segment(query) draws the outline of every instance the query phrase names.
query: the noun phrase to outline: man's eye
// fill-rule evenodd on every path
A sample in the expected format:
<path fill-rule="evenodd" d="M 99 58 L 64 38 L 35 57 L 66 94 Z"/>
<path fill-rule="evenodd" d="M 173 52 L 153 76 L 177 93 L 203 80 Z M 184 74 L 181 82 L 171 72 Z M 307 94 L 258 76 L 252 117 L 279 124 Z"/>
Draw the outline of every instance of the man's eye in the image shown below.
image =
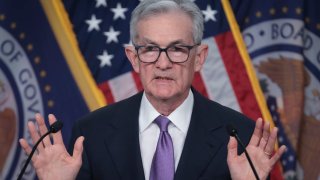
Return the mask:
<path fill-rule="evenodd" d="M 145 48 L 144 46 L 144 51 L 156 51 L 159 49 L 155 46 L 146 46 Z"/>
<path fill-rule="evenodd" d="M 186 52 L 187 50 L 187 48 L 180 46 L 173 46 L 169 48 L 169 51 L 180 52 Z"/>

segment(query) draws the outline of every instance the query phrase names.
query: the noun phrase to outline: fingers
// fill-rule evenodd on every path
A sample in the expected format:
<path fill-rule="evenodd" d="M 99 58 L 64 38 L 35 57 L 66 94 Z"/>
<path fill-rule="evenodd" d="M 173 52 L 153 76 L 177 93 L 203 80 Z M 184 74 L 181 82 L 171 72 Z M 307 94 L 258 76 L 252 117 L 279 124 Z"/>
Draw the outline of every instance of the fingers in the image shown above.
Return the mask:
<path fill-rule="evenodd" d="M 227 161 L 230 162 L 228 161 L 232 161 L 232 159 L 234 159 L 238 156 L 237 153 L 237 142 L 235 138 L 230 136 L 229 142 L 227 147 L 228 149 Z"/>
<path fill-rule="evenodd" d="M 260 141 L 259 146 L 261 149 L 265 149 L 266 146 L 268 142 L 270 134 L 270 124 L 269 122 L 265 122 L 263 128 L 263 132 L 262 137 Z"/>
<path fill-rule="evenodd" d="M 22 148 L 26 153 L 28 155 L 31 153 L 32 149 L 31 148 L 25 139 L 20 139 L 19 142 Z"/>
<path fill-rule="evenodd" d="M 82 158 L 83 146 L 84 137 L 83 136 L 79 136 L 81 137 L 78 137 L 75 143 L 73 153 L 73 157 L 76 159 Z"/>
<path fill-rule="evenodd" d="M 42 116 L 41 116 L 38 112 L 35 116 L 38 126 L 39 130 L 41 135 L 43 135 L 48 132 L 48 130 L 44 120 Z M 51 145 L 50 138 L 49 136 L 48 136 L 44 138 L 43 141 L 42 140 L 44 146 L 47 147 L 45 146 L 49 146 Z"/>
<path fill-rule="evenodd" d="M 37 144 L 35 143 L 40 139 L 40 135 L 39 134 L 34 123 L 30 121 L 27 123 L 29 131 L 33 144 Z M 40 145 L 37 147 L 38 151 L 41 151 L 45 148 L 41 145 Z"/>
<path fill-rule="evenodd" d="M 55 133 L 52 133 L 53 140 L 55 144 L 64 144 L 62 136 L 61 131 L 59 131 Z M 50 126 L 51 125 L 55 122 L 57 121 L 55 116 L 52 114 L 49 114 L 48 116 Z"/>
<path fill-rule="evenodd" d="M 282 145 L 270 160 L 270 164 L 272 168 L 275 164 L 280 158 L 286 150 L 287 149 L 285 145 Z"/>
<path fill-rule="evenodd" d="M 255 128 L 252 136 L 250 140 L 249 144 L 254 146 L 258 146 L 261 138 L 262 132 L 262 118 L 258 118 L 256 122 Z"/>
<path fill-rule="evenodd" d="M 22 148 L 28 156 L 29 156 L 32 150 L 33 149 L 29 146 L 28 142 L 24 139 L 19 139 L 19 142 Z M 36 157 L 34 156 L 30 159 L 33 161 L 34 161 Z"/>
<path fill-rule="evenodd" d="M 38 130 L 33 122 L 29 121 L 28 124 L 29 133 L 30 133 L 33 144 L 35 144 L 39 139 L 41 134 L 42 135 L 43 135 L 48 132 L 48 129 L 42 116 L 38 113 L 35 116 L 36 121 L 38 126 Z M 46 147 L 48 147 L 52 145 L 50 138 L 50 136 L 48 136 L 44 138 L 42 142 L 42 146 L 41 143 L 37 148 L 39 152 L 43 150 Z M 56 132 L 58 133 L 53 134 L 54 142 L 58 143 L 63 144 L 63 142 L 61 132 Z M 50 125 L 54 123 L 56 120 L 55 116 L 51 114 L 47 117 L 49 117 L 49 121 Z M 40 135 L 39 133 L 40 131 Z"/>
<path fill-rule="evenodd" d="M 275 127 L 272 130 L 271 135 L 270 135 L 267 143 L 265 147 L 264 152 L 267 154 L 272 154 L 272 153 L 274 150 L 277 137 L 278 129 L 279 128 Z"/>

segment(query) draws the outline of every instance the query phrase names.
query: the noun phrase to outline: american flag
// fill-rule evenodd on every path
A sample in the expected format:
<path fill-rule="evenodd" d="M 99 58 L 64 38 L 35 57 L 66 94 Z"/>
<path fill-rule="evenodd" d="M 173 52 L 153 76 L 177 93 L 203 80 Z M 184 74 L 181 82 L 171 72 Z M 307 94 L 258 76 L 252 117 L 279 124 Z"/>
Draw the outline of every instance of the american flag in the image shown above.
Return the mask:
<path fill-rule="evenodd" d="M 296 161 L 297 161 L 294 149 L 291 144 L 285 133 L 285 130 L 283 124 L 281 123 L 281 119 L 279 113 L 277 112 L 278 106 L 277 108 L 276 98 L 271 96 L 270 95 L 267 99 L 267 103 L 276 126 L 279 128 L 278 137 L 279 142 L 279 146 L 284 145 L 288 146 L 287 147 L 287 152 L 282 155 L 281 160 L 282 165 L 283 169 L 284 172 L 288 174 L 286 179 L 291 179 L 289 178 L 290 176 L 292 180 L 296 176 L 295 172 L 296 168 Z"/>
<path fill-rule="evenodd" d="M 104 93 L 108 104 L 121 100 L 134 94 L 141 90 L 137 76 L 132 71 L 130 63 L 127 59 L 124 52 L 124 45 L 129 44 L 130 43 L 129 30 L 129 23 L 131 12 L 136 5 L 140 2 L 138 1 L 116 1 L 98 0 L 96 1 L 64 1 L 65 5 L 74 28 L 81 51 L 94 78 L 98 85 Z"/>
<path fill-rule="evenodd" d="M 63 2 L 68 13 L 82 53 L 91 72 L 93 77 L 104 94 L 108 104 L 124 99 L 142 90 L 142 87 L 138 75 L 133 72 L 131 66 L 124 53 L 124 45 L 130 44 L 129 29 L 130 16 L 133 9 L 138 5 L 139 1 L 109 1 L 105 0 L 87 1 L 72 1 L 68 0 Z M 204 38 L 203 42 L 209 45 L 209 55 L 205 65 L 201 72 L 196 75 L 193 86 L 209 98 L 219 102 L 236 110 L 244 113 L 255 119 L 261 116 L 250 84 L 243 83 L 248 81 L 248 77 L 240 56 L 229 29 L 228 23 L 225 17 L 220 1 L 195 1 L 203 13 L 205 24 Z"/>

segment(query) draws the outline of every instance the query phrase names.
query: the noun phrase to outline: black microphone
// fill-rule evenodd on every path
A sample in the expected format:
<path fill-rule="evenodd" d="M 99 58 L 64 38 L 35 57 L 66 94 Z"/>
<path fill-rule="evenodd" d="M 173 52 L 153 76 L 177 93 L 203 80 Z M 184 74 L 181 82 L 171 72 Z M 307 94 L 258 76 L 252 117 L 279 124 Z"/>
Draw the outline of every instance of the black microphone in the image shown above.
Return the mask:
<path fill-rule="evenodd" d="M 229 124 L 226 126 L 227 132 L 228 130 L 229 135 L 235 137 L 238 142 L 244 150 L 246 157 L 248 160 L 251 168 L 257 180 L 259 180 L 260 179 L 253 164 L 249 155 L 244 145 L 240 139 L 238 135 L 238 134 L 237 130 L 232 126 L 234 125 Z"/>
<path fill-rule="evenodd" d="M 55 133 L 61 130 L 63 126 L 63 123 L 61 121 L 57 121 L 53 123 L 49 128 L 48 132 L 41 136 L 39 140 L 37 141 L 28 157 L 28 158 L 25 163 L 24 166 L 20 172 L 19 176 L 18 176 L 17 180 L 21 180 L 24 173 L 34 153 L 37 148 L 37 147 L 42 140 L 48 135 L 51 133 Z"/>

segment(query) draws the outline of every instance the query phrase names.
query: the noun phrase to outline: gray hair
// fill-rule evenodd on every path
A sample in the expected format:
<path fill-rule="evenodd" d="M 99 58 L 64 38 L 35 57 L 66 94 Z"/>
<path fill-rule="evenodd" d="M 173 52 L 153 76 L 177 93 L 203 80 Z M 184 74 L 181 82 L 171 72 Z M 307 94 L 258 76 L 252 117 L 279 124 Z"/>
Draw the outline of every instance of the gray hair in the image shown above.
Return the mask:
<path fill-rule="evenodd" d="M 200 10 L 197 5 L 196 5 L 190 0 L 143 0 L 134 10 L 132 13 L 131 17 L 130 26 L 130 33 L 131 41 L 134 42 L 134 40 L 137 36 L 137 31 L 136 27 L 138 22 L 142 19 L 148 17 L 153 16 L 175 10 L 179 10 L 185 13 L 192 19 L 193 25 L 193 39 L 195 43 L 200 43 L 202 39 L 203 35 L 204 23 L 202 12 Z"/>

